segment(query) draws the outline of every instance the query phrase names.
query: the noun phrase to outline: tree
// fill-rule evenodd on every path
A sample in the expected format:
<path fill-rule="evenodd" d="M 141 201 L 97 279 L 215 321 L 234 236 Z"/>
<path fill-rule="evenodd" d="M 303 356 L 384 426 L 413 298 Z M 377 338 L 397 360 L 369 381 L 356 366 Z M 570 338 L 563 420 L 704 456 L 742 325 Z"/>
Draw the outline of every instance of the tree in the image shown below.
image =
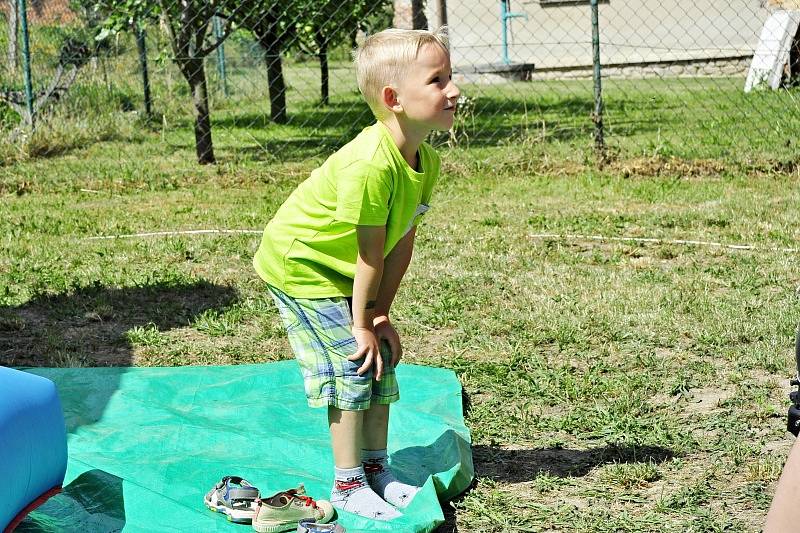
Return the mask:
<path fill-rule="evenodd" d="M 282 54 L 293 47 L 297 47 L 306 52 L 313 53 L 319 57 L 321 76 L 321 101 L 327 104 L 329 96 L 328 50 L 350 38 L 359 27 L 366 24 L 373 13 L 383 10 L 391 4 L 391 0 L 293 0 L 289 1 L 271 0 L 250 0 L 246 9 L 240 9 L 239 14 L 229 14 L 236 24 L 251 31 L 263 50 L 267 71 L 271 118 L 275 123 L 282 124 L 288 121 L 285 96 L 286 90 L 282 66 Z"/>
<path fill-rule="evenodd" d="M 242 27 L 252 32 L 265 52 L 269 84 L 272 119 L 278 123 L 286 123 L 285 85 L 280 58 L 283 44 L 287 37 L 287 31 L 292 29 L 287 16 L 287 2 L 274 0 L 96 0 L 96 9 L 106 13 L 105 29 L 97 38 L 103 38 L 112 33 L 131 30 L 141 30 L 141 26 L 159 19 L 168 34 L 174 62 L 189 85 L 193 103 L 196 150 L 198 162 L 204 164 L 215 162 L 204 58 L 216 49 L 236 27 Z M 211 44 L 207 43 L 211 21 L 215 15 L 226 21 L 221 37 Z"/>
<path fill-rule="evenodd" d="M 61 48 L 55 74 L 47 87 L 33 94 L 32 113 L 28 110 L 26 97 L 24 91 L 7 90 L 0 90 L 0 101 L 4 102 L 20 115 L 23 124 L 29 128 L 34 127 L 34 119 L 48 104 L 60 100 L 74 83 L 79 70 L 92 56 L 92 50 L 86 43 L 68 38 Z"/>
<path fill-rule="evenodd" d="M 292 40 L 295 29 L 294 23 L 297 19 L 295 8 L 296 4 L 292 1 L 253 0 L 249 1 L 244 0 L 246 8 L 236 7 L 229 10 L 226 16 L 240 26 L 252 32 L 264 53 L 264 58 L 267 70 L 271 121 L 280 124 L 285 124 L 288 120 L 286 105 L 286 87 L 283 75 L 282 62 L 282 54 L 287 43 Z"/>
<path fill-rule="evenodd" d="M 0 101 L 4 102 L 20 116 L 23 126 L 33 129 L 36 117 L 52 104 L 62 99 L 75 81 L 79 70 L 107 43 L 93 42 L 89 21 L 84 18 L 85 25 L 66 29 L 59 29 L 58 34 L 61 42 L 56 70 L 52 78 L 42 89 L 32 92 L 31 108 L 28 107 L 28 100 L 26 92 L 5 87 L 0 90 Z M 14 70 L 17 66 L 18 59 L 17 38 L 17 25 L 22 22 L 22 15 L 17 8 L 17 0 L 10 0 L 8 18 L 10 39 L 8 54 L 9 69 Z"/>
<path fill-rule="evenodd" d="M 329 82 L 328 53 L 330 49 L 341 44 L 351 42 L 354 34 L 358 29 L 367 29 L 369 19 L 375 14 L 380 14 L 392 4 L 391 0 L 312 0 L 303 3 L 297 22 L 298 47 L 318 56 L 320 67 L 320 102 L 326 106 L 329 102 Z"/>
<path fill-rule="evenodd" d="M 177 2 L 158 0 L 164 24 L 167 30 L 174 55 L 173 60 L 189 85 L 192 96 L 195 124 L 196 155 L 200 164 L 215 163 L 212 137 L 207 85 L 204 62 L 204 58 L 219 46 L 231 32 L 231 24 L 229 20 L 223 33 L 217 42 L 204 47 L 209 30 L 212 17 L 216 15 L 216 2 L 206 2 L 202 0 L 181 0 Z"/>
<path fill-rule="evenodd" d="M 144 24 L 159 15 L 168 35 L 173 55 L 173 60 L 189 86 L 193 104 L 196 152 L 198 163 L 207 164 L 215 162 L 204 58 L 218 47 L 233 31 L 231 20 L 227 20 L 222 36 L 215 43 L 206 44 L 212 17 L 216 15 L 220 7 L 218 1 L 188 0 L 100 0 L 97 5 L 107 13 L 106 31 L 97 37 L 104 37 L 109 33 L 131 29 L 136 24 Z M 232 10 L 232 14 L 237 13 L 238 7 Z M 133 28 L 137 31 L 141 28 Z"/>
<path fill-rule="evenodd" d="M 382 10 L 391 4 L 391 0 L 283 0 L 224 0 L 227 8 L 221 11 L 239 26 L 251 32 L 263 50 L 267 73 L 270 103 L 270 115 L 273 122 L 284 125 L 288 120 L 286 101 L 286 87 L 283 75 L 282 54 L 293 47 L 298 47 L 306 52 L 310 51 L 319 57 L 321 72 L 321 99 L 323 103 L 328 103 L 328 50 L 351 36 L 374 12 Z M 237 5 L 238 12 L 232 11 Z"/>

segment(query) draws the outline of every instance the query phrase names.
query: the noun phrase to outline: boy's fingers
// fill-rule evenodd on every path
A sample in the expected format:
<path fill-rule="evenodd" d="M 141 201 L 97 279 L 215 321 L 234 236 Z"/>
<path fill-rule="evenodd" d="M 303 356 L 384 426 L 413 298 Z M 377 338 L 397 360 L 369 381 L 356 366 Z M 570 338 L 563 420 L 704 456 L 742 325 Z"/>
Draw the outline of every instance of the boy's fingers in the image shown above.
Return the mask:
<path fill-rule="evenodd" d="M 379 354 L 375 359 L 375 380 L 380 381 L 382 376 L 383 370 L 383 357 Z"/>
<path fill-rule="evenodd" d="M 390 340 L 390 347 L 392 356 L 391 363 L 392 367 L 396 367 L 399 361 L 402 356 L 402 347 L 400 342 L 398 338 L 393 338 L 395 339 Z"/>
<path fill-rule="evenodd" d="M 346 357 L 350 361 L 355 361 L 364 357 L 364 355 L 367 349 L 366 347 L 362 347 L 357 350 L 353 355 Z"/>
<path fill-rule="evenodd" d="M 364 363 L 359 368 L 357 371 L 357 375 L 361 375 L 368 371 L 372 364 L 373 358 L 372 352 L 368 351 L 366 355 Z"/>

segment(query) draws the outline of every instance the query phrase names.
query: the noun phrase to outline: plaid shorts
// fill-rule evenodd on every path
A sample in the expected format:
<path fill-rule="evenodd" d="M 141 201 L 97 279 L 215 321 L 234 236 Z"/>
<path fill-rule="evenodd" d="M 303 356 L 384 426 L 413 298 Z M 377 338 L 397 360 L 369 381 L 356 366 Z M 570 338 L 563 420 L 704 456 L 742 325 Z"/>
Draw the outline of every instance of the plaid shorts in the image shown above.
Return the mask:
<path fill-rule="evenodd" d="M 399 399 L 399 391 L 394 369 L 391 365 L 391 353 L 387 346 L 381 344 L 381 353 L 384 363 L 381 381 L 374 380 L 372 367 L 360 377 L 356 372 L 363 363 L 364 358 L 352 362 L 346 359 L 357 351 L 357 343 L 351 331 L 353 321 L 350 300 L 343 297 L 303 299 L 289 296 L 274 287 L 268 287 L 275 301 L 288 334 L 289 342 L 302 370 L 305 392 L 310 407 L 332 406 L 345 410 L 366 410 L 372 403 L 389 404 Z"/>

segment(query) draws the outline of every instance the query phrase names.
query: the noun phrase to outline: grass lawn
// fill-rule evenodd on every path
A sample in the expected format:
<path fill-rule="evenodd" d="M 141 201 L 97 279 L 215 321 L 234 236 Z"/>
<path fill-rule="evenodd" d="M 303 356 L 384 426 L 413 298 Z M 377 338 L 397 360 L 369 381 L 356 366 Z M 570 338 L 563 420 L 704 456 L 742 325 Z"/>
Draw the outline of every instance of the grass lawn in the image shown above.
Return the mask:
<path fill-rule="evenodd" d="M 738 168 L 663 168 L 655 175 L 620 172 L 620 167 L 558 167 L 545 160 L 521 155 L 538 150 L 535 144 L 528 150 L 506 147 L 443 150 L 444 174 L 430 215 L 419 236 L 415 259 L 393 309 L 405 342 L 407 362 L 453 368 L 464 385 L 478 477 L 477 486 L 455 505 L 454 522 L 461 531 L 562 530 L 591 531 L 757 531 L 790 443 L 784 431 L 787 381 L 792 372 L 793 331 L 797 320 L 797 253 L 772 251 L 798 242 L 798 177 L 796 173 L 744 173 Z M 275 310 L 250 266 L 258 235 L 206 235 L 96 240 L 87 237 L 147 231 L 207 228 L 259 228 L 314 163 L 229 165 L 201 169 L 145 143 L 137 149 L 152 150 L 153 187 L 125 186 L 125 165 L 103 182 L 89 177 L 98 154 L 125 151 L 122 145 L 107 143 L 31 165 L 67 169 L 84 191 L 56 183 L 32 185 L 32 193 L 4 195 L 0 227 L 0 356 L 5 364 L 71 366 L 232 364 L 278 360 L 291 356 Z M 531 237 L 540 234 L 573 234 L 691 239 L 758 246 L 757 252 L 683 245 Z M 134 184 L 147 184 L 145 172 Z"/>
<path fill-rule="evenodd" d="M 800 241 L 800 177 L 794 145 L 798 123 L 793 92 L 740 95 L 739 79 L 608 82 L 609 160 L 600 166 L 591 157 L 588 84 L 555 82 L 463 88 L 471 102 L 457 123 L 458 146 L 442 146 L 443 176 L 419 236 L 413 262 L 393 309 L 409 363 L 453 368 L 463 385 L 478 479 L 474 488 L 454 504 L 449 531 L 759 531 L 791 441 L 784 431 L 789 376 L 793 374 L 793 340 L 797 322 L 798 252 L 786 252 Z M 91 241 L 90 237 L 166 230 L 261 229 L 284 198 L 340 139 L 365 123 L 351 89 L 343 85 L 329 110 L 299 98 L 291 104 L 293 123 L 283 128 L 267 122 L 261 107 L 235 98 L 214 108 L 217 166 L 196 167 L 188 118 L 161 100 L 166 128 L 114 110 L 125 91 L 95 91 L 87 84 L 21 150 L 6 148 L 0 181 L 0 363 L 49 366 L 230 364 L 275 361 L 291 356 L 277 313 L 249 263 L 260 236 L 252 234 L 183 235 Z M 753 245 L 755 250 L 675 244 L 674 239 Z M 567 235 L 655 238 L 660 242 L 595 240 Z M 99 115 L 81 115 L 87 101 L 98 102 Z"/>

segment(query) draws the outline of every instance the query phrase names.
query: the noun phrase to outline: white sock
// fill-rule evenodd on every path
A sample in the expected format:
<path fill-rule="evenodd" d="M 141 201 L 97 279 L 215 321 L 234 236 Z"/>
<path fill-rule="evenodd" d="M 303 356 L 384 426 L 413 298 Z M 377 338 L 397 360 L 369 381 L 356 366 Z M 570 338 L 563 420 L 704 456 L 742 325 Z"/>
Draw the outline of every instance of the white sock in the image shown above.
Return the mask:
<path fill-rule="evenodd" d="M 368 483 L 376 493 L 386 501 L 399 508 L 405 508 L 421 488 L 403 483 L 397 480 L 389 469 L 387 451 L 383 450 L 362 450 L 362 460 Z"/>
<path fill-rule="evenodd" d="M 378 520 L 390 520 L 402 515 L 373 491 L 367 482 L 363 466 L 360 466 L 348 469 L 335 468 L 335 477 L 334 486 L 331 492 L 331 503 L 334 507 L 366 517 Z"/>

